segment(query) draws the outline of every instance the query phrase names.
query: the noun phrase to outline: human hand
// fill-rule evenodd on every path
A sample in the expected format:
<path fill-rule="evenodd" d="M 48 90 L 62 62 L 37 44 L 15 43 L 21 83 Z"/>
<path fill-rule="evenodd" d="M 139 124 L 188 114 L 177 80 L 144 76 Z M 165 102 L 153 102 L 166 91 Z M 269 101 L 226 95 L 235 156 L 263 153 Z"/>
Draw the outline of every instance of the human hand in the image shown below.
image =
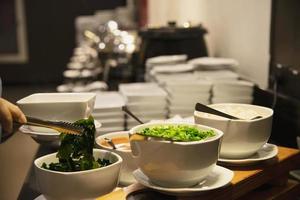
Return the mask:
<path fill-rule="evenodd" d="M 19 107 L 2 98 L 0 98 L 0 120 L 3 130 L 7 133 L 11 133 L 13 130 L 13 121 L 16 121 L 20 123 L 26 123 L 26 118 L 22 111 L 19 108 Z"/>

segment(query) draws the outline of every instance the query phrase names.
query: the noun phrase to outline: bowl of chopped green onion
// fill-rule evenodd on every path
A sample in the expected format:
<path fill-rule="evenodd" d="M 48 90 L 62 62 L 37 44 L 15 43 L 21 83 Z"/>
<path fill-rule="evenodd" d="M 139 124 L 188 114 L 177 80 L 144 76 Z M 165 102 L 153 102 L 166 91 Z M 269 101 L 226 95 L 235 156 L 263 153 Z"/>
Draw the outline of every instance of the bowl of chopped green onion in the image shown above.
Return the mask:
<path fill-rule="evenodd" d="M 130 130 L 130 142 L 133 156 L 134 156 L 140 170 L 155 184 L 166 187 L 187 187 L 195 185 L 204 180 L 210 173 L 216 165 L 218 159 L 221 141 L 223 135 L 222 131 L 206 126 L 196 124 L 184 123 L 165 122 L 163 123 L 149 123 L 136 126 Z"/>

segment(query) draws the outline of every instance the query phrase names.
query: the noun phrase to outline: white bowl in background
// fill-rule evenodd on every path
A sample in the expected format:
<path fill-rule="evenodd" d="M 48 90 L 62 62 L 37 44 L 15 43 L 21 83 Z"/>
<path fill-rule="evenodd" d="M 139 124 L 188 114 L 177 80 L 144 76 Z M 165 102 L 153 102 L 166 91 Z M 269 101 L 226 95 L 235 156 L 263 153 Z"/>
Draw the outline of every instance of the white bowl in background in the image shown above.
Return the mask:
<path fill-rule="evenodd" d="M 42 119 L 47 120 L 58 120 L 70 122 L 74 122 L 80 119 L 87 118 L 91 115 L 94 106 L 95 98 L 95 93 L 36 93 L 21 99 L 17 101 L 17 104 L 24 113 L 25 115 Z M 56 132 L 51 129 L 42 128 L 38 127 L 33 127 L 35 131 L 46 132 Z"/>
<path fill-rule="evenodd" d="M 248 104 L 220 103 L 222 104 L 214 104 L 208 105 L 213 108 L 246 120 L 231 120 L 227 118 L 222 117 L 206 113 L 195 111 L 194 113 L 195 123 L 213 127 L 223 131 L 224 133 L 220 154 L 220 157 L 224 158 L 235 159 L 247 158 L 257 152 L 263 145 L 267 143 L 271 133 L 273 113 L 273 110 L 265 107 Z M 250 120 L 251 118 L 257 116 L 263 116 L 260 119 Z"/>
<path fill-rule="evenodd" d="M 113 132 L 104 134 L 96 138 L 96 143 L 98 147 L 114 152 L 118 154 L 122 157 L 123 161 L 121 169 L 120 178 L 120 184 L 123 185 L 128 185 L 134 182 L 136 182 L 132 174 L 133 171 L 137 169 L 137 166 L 132 156 L 129 141 L 129 132 L 127 131 L 119 131 L 117 132 Z M 105 139 L 103 138 L 107 138 L 112 140 L 116 145 L 117 149 L 114 149 L 106 143 L 108 145 L 105 145 Z M 127 138 L 125 139 L 127 142 L 121 144 L 117 142 L 116 138 Z M 124 148 L 125 145 L 125 150 Z"/>
<path fill-rule="evenodd" d="M 152 127 L 164 125 L 185 125 L 197 128 L 201 130 L 212 130 L 217 134 L 214 136 L 200 141 L 184 142 L 174 142 L 159 140 L 151 140 L 147 141 L 141 140 L 131 140 L 130 142 L 133 156 L 135 157 L 138 166 L 145 175 L 154 183 L 161 186 L 170 187 L 187 187 L 195 185 L 205 179 L 210 173 L 216 165 L 218 159 L 221 140 L 223 132 L 216 129 L 205 126 L 187 123 L 173 122 L 162 122 L 160 123 L 149 123 L 136 126 L 130 130 L 130 134 L 136 133 L 148 127 Z"/>
<path fill-rule="evenodd" d="M 122 162 L 122 158 L 118 155 L 112 152 L 98 149 L 93 150 L 95 159 L 101 158 L 102 159 L 104 158 L 110 160 L 112 164 L 101 168 L 89 170 L 73 172 L 61 172 L 45 169 L 41 167 L 43 163 L 48 164 L 52 162 L 58 162 L 58 158 L 56 157 L 56 153 L 49 154 L 36 159 L 34 162 L 35 168 L 35 174 L 41 193 L 49 200 L 70 200 L 89 199 L 96 198 L 107 193 L 111 192 L 118 184 L 119 174 Z"/>

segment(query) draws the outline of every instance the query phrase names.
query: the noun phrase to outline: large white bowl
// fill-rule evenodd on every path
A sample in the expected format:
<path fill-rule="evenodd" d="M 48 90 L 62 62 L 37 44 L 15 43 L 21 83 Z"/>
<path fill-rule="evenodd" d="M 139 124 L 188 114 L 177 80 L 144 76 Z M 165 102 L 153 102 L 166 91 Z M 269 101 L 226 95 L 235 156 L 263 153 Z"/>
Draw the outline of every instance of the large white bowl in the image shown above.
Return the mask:
<path fill-rule="evenodd" d="M 112 152 L 98 149 L 93 150 L 95 159 L 102 158 L 108 159 L 113 163 L 108 166 L 96 169 L 82 171 L 76 172 L 59 172 L 45 169 L 40 167 L 44 163 L 48 164 L 52 162 L 58 162 L 58 159 L 56 157 L 56 153 L 50 154 L 39 158 L 34 161 L 35 169 L 35 174 L 41 193 L 49 200 L 71 200 L 88 199 L 95 198 L 107 193 L 111 192 L 118 184 L 119 174 L 122 162 L 122 158 L 118 155 Z"/>
<path fill-rule="evenodd" d="M 194 113 L 195 123 L 210 126 L 218 129 L 223 131 L 224 133 L 220 154 L 220 157 L 224 158 L 239 159 L 248 157 L 252 155 L 260 149 L 268 140 L 270 136 L 271 132 L 272 124 L 273 110 L 265 107 L 248 104 L 220 103 L 222 104 L 213 104 L 208 106 L 218 110 L 225 111 L 229 114 L 234 115 L 232 111 L 237 112 L 240 117 L 244 119 L 247 118 L 246 120 L 231 120 L 227 118 L 196 111 Z M 259 119 L 251 120 L 249 119 L 253 117 L 258 115 L 263 117 Z"/>
<path fill-rule="evenodd" d="M 128 140 L 128 144 L 129 142 L 129 132 L 127 131 L 120 131 L 116 132 L 113 132 L 104 134 L 96 138 L 96 144 L 101 148 L 114 152 L 118 154 L 122 157 L 123 161 L 121 169 L 120 178 L 120 184 L 124 185 L 128 185 L 134 182 L 135 182 L 135 180 L 132 174 L 133 171 L 137 169 L 137 166 L 133 157 L 131 153 L 131 150 L 126 150 L 119 148 L 119 145 L 116 145 L 117 149 L 113 149 L 113 148 L 102 144 L 101 142 L 102 142 L 107 138 L 112 139 L 120 137 L 126 137 Z"/>
<path fill-rule="evenodd" d="M 36 93 L 20 99 L 17 103 L 18 105 L 25 115 L 42 119 L 47 120 L 60 120 L 65 121 L 72 122 L 76 121 L 80 119 L 87 118 L 91 115 L 94 105 L 96 94 L 94 93 Z M 48 132 L 54 132 L 53 130 L 44 128 L 36 127 L 32 127 L 35 131 Z"/>
<path fill-rule="evenodd" d="M 183 142 L 174 142 L 158 140 L 150 140 L 146 141 L 142 140 L 131 140 L 130 142 L 133 156 L 136 158 L 137 164 L 144 174 L 154 183 L 161 186 L 170 187 L 187 187 L 195 185 L 206 178 L 216 165 L 219 154 L 219 148 L 221 143 L 221 139 L 223 135 L 222 131 L 205 126 L 186 123 L 165 122 L 163 123 L 150 123 L 137 126 L 130 130 L 130 134 L 136 133 L 147 127 L 151 127 L 163 125 L 185 125 L 195 127 L 201 130 L 206 130 L 211 129 L 217 134 L 214 136 L 201 141 Z"/>
<path fill-rule="evenodd" d="M 93 109 L 96 95 L 95 93 L 36 93 L 23 98 L 16 102 L 18 105 L 25 114 L 32 117 L 36 117 L 47 120 L 63 120 L 73 122 L 79 119 L 83 118 L 87 118 L 91 113 Z"/>

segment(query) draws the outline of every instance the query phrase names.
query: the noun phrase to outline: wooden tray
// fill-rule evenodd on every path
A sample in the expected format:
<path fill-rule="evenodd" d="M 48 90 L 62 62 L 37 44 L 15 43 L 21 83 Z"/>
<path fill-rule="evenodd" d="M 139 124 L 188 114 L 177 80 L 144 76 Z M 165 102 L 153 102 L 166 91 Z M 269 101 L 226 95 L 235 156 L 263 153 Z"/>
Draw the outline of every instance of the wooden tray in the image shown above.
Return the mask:
<path fill-rule="evenodd" d="M 288 195 L 288 193 L 294 194 L 300 194 L 300 185 L 298 182 L 292 181 L 287 182 L 288 172 L 293 169 L 300 168 L 300 150 L 283 147 L 278 147 L 278 154 L 275 158 L 252 166 L 236 167 L 226 167 L 234 171 L 234 176 L 230 185 L 211 191 L 197 194 L 193 196 L 175 196 L 165 195 L 147 188 L 138 183 L 133 184 L 127 187 L 119 188 L 112 192 L 97 199 L 98 200 L 125 200 L 127 196 L 131 196 L 131 199 L 148 199 L 146 198 L 134 198 L 134 196 L 149 196 L 149 199 L 165 199 L 188 200 L 204 199 L 208 200 L 212 199 L 216 200 L 240 199 L 238 198 L 247 199 L 251 193 L 251 196 L 259 198 L 259 194 L 264 195 L 264 199 L 268 199 L 267 194 L 269 190 L 270 195 L 280 198 L 279 194 L 284 195 Z M 264 185 L 265 189 L 254 190 Z M 274 192 L 272 188 L 277 188 L 277 190 L 282 192 Z"/>

